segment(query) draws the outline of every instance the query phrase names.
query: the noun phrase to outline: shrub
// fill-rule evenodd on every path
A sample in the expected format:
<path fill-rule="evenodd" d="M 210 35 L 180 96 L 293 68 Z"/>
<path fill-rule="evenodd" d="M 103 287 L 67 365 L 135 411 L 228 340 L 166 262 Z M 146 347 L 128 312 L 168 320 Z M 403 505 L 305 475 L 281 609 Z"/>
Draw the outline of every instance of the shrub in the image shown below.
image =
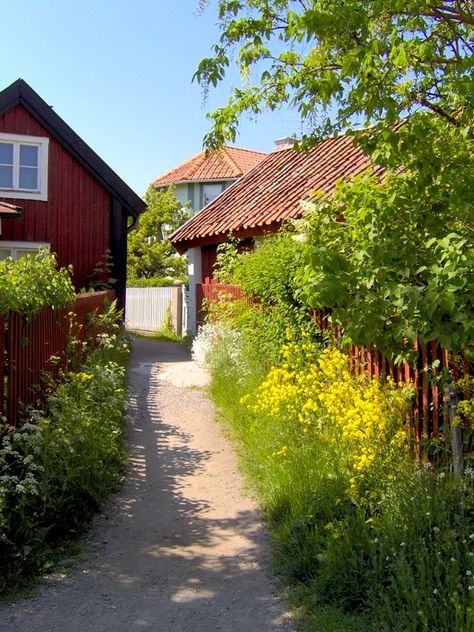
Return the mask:
<path fill-rule="evenodd" d="M 16 311 L 29 315 L 39 311 L 43 306 L 48 305 L 54 308 L 61 308 L 74 300 L 74 290 L 71 280 L 71 274 L 68 268 L 57 269 L 55 256 L 42 252 L 34 256 L 28 255 L 16 260 L 8 258 L 0 262 L 0 313 L 6 313 L 10 311 Z"/>
<path fill-rule="evenodd" d="M 54 555 L 54 551 L 65 541 L 78 534 L 110 492 L 116 489 L 122 479 L 125 456 L 125 430 L 124 409 L 126 398 L 123 361 L 129 350 L 128 341 L 110 309 L 98 319 L 104 327 L 96 332 L 93 350 L 84 364 L 73 371 L 68 370 L 57 390 L 49 396 L 47 412 L 32 411 L 29 421 L 19 428 L 9 428 L 4 431 L 0 449 L 0 592 L 10 588 L 29 574 L 46 569 Z"/>
<path fill-rule="evenodd" d="M 295 240 L 295 233 L 293 227 L 288 227 L 286 231 L 266 238 L 253 252 L 239 252 L 237 243 L 225 244 L 218 257 L 217 274 L 222 280 L 239 284 L 253 303 L 243 300 L 228 302 L 223 301 L 209 306 L 210 318 L 230 321 L 234 329 L 238 329 L 245 340 L 246 354 L 252 355 L 268 367 L 277 361 L 280 347 L 284 344 L 286 332 L 289 328 L 297 338 L 302 330 L 315 339 L 320 335 L 311 317 L 309 308 L 294 296 L 294 279 L 299 267 L 299 242 Z"/>
<path fill-rule="evenodd" d="M 209 322 L 200 327 L 199 332 L 192 344 L 192 358 L 199 366 L 208 368 L 218 370 L 221 364 L 227 361 L 236 366 L 241 359 L 242 347 L 242 335 L 236 330 L 231 327 L 229 323 L 224 322 Z"/>

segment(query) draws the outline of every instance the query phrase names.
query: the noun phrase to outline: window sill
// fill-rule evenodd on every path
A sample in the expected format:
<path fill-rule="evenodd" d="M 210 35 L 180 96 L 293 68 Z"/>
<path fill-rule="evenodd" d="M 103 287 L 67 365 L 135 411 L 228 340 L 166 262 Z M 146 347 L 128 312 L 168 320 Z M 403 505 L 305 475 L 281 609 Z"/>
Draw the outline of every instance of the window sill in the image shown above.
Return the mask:
<path fill-rule="evenodd" d="M 23 191 L 7 189 L 0 189 L 0 198 L 16 199 L 23 200 L 31 200 L 46 201 L 48 200 L 47 193 L 40 192 L 36 191 Z"/>

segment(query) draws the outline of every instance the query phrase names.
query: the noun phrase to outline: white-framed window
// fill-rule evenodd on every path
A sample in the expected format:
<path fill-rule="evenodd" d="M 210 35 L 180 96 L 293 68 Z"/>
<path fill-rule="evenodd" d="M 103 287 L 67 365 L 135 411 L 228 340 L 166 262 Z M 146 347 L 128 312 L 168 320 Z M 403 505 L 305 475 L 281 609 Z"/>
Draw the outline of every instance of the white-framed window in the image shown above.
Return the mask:
<path fill-rule="evenodd" d="M 24 199 L 47 200 L 48 186 L 48 159 L 49 139 L 45 137 L 0 133 L 0 197 L 18 199 Z"/>
<path fill-rule="evenodd" d="M 50 250 L 50 244 L 45 242 L 15 241 L 0 240 L 0 261 L 10 257 L 17 259 L 28 254 L 31 255 L 37 254 L 41 250 Z"/>
<path fill-rule="evenodd" d="M 203 185 L 203 206 L 205 206 L 215 199 L 223 190 L 223 184 L 208 183 Z"/>

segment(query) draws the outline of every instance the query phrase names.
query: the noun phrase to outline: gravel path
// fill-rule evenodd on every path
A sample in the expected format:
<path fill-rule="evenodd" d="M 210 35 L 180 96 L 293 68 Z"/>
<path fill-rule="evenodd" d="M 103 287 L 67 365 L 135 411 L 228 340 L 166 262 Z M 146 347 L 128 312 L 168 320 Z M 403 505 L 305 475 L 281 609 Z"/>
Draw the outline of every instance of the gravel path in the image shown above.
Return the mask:
<path fill-rule="evenodd" d="M 244 494 L 234 455 L 215 421 L 213 407 L 198 387 L 206 382 L 206 376 L 191 363 L 187 354 L 178 345 L 140 338 L 135 340 L 130 369 L 132 426 L 130 433 L 131 454 L 129 475 L 121 494 L 114 498 L 97 519 L 92 533 L 86 541 L 85 561 L 72 563 L 70 572 L 53 574 L 35 597 L 0 607 L 0 631 L 6 632 L 128 632 L 147 629 L 162 632 L 207 632 L 218 629 L 224 632 L 285 631 L 293 629 L 290 617 L 285 611 L 265 570 L 268 564 L 268 541 L 254 504 Z"/>

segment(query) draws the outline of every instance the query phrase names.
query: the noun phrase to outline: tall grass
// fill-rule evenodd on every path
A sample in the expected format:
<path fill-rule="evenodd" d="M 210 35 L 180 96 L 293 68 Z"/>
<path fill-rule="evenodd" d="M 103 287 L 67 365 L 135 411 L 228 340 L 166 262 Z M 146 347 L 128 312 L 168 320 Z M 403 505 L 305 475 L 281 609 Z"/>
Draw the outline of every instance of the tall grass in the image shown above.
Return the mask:
<path fill-rule="evenodd" d="M 290 353 L 282 353 L 277 367 L 257 369 L 259 363 L 243 341 L 240 356 L 226 354 L 225 339 L 211 360 L 212 380 L 211 392 L 240 447 L 243 466 L 257 494 L 273 535 L 277 566 L 300 595 L 300 602 L 308 611 L 309 626 L 322 631 L 335 629 L 323 613 L 332 612 L 340 622 L 338 630 L 375 630 L 379 632 L 469 632 L 474 630 L 474 497 L 472 479 L 454 480 L 449 472 L 415 464 L 408 447 L 402 401 L 408 396 L 392 385 L 387 388 L 370 381 L 346 377 L 339 364 L 331 374 L 329 355 L 310 380 L 311 372 L 323 356 L 317 347 L 304 351 L 307 338 L 300 339 Z"/>

